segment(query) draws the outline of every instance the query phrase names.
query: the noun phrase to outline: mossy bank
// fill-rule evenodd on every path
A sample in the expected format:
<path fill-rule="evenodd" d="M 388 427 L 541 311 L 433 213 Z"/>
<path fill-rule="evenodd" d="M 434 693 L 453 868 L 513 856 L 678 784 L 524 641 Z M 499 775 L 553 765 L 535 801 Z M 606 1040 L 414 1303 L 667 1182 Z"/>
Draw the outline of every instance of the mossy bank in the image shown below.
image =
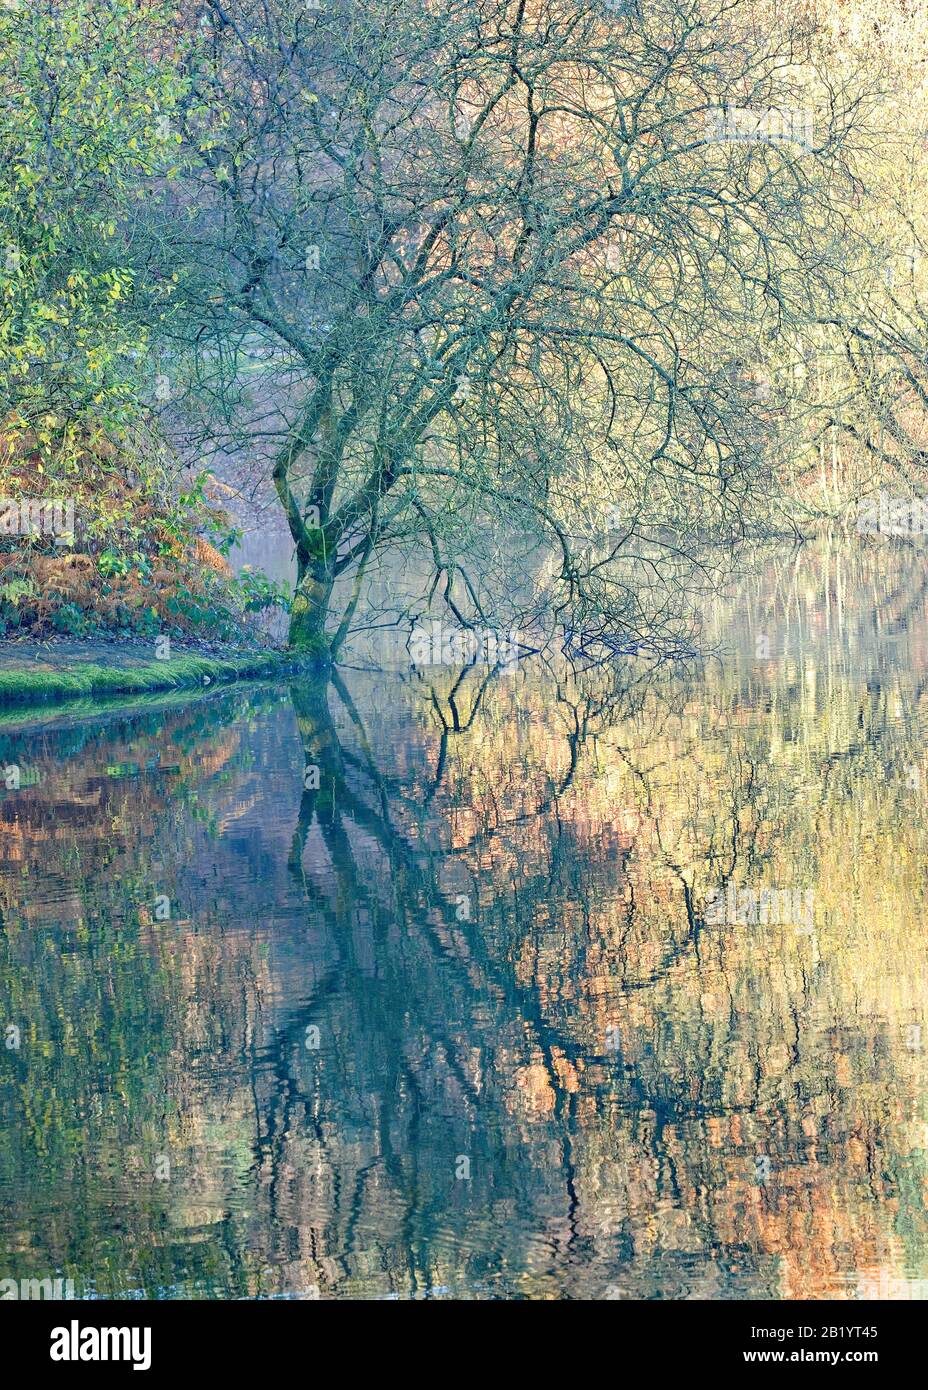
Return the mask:
<path fill-rule="evenodd" d="M 76 643 L 53 645 L 48 649 L 16 643 L 0 649 L 0 706 L 43 705 L 87 697 L 202 688 L 209 685 L 305 673 L 316 664 L 308 656 L 273 650 L 239 651 L 207 651 L 175 649 L 167 659 L 152 659 L 150 644 L 143 649 L 132 644 L 88 643 L 85 649 Z"/>

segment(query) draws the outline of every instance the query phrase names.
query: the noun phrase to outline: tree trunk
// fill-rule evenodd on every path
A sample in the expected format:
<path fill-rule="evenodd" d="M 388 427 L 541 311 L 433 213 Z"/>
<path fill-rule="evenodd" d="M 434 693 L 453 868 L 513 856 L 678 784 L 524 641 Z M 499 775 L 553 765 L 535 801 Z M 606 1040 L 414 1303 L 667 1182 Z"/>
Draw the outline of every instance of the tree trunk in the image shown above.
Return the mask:
<path fill-rule="evenodd" d="M 320 658 L 329 658 L 329 644 L 325 631 L 325 627 L 334 579 L 326 567 L 317 561 L 302 558 L 298 556 L 298 581 L 291 608 L 288 642 L 291 649 L 318 654 Z"/>

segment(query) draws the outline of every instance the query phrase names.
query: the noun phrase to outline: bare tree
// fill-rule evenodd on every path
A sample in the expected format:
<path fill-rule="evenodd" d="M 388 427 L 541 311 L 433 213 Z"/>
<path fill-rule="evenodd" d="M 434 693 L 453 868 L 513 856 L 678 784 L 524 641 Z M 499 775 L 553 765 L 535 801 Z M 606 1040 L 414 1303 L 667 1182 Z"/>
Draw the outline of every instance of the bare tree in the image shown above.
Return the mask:
<path fill-rule="evenodd" d="M 272 479 L 295 545 L 298 572 L 290 644 L 335 657 L 352 627 L 368 573 L 383 555 L 422 555 L 422 600 L 467 626 L 514 620 L 604 650 L 679 636 L 692 601 L 759 518 L 776 482 L 762 363 L 780 339 L 821 312 L 844 265 L 842 209 L 854 184 L 850 143 L 861 96 L 838 90 L 816 65 L 816 35 L 803 17 L 761 21 L 738 0 L 317 0 L 206 0 L 189 46 L 181 131 L 190 174 L 177 188 L 170 254 L 184 261 L 181 352 L 193 353 L 190 386 L 213 446 L 243 445 Z"/>
<path fill-rule="evenodd" d="M 864 64 L 878 77 L 882 89 L 868 122 L 868 138 L 860 143 L 861 196 L 855 202 L 856 236 L 848 246 L 845 293 L 823 306 L 819 326 L 809 340 L 812 371 L 805 396 L 806 474 L 795 490 L 815 513 L 838 516 L 884 484 L 910 486 L 923 480 L 928 456 L 928 343 L 925 294 L 928 247 L 925 167 L 928 21 L 922 7 L 877 0 L 856 0 L 829 12 L 822 0 L 815 1 L 831 31 L 832 70 L 836 73 Z M 818 457 L 809 459 L 811 445 Z"/>

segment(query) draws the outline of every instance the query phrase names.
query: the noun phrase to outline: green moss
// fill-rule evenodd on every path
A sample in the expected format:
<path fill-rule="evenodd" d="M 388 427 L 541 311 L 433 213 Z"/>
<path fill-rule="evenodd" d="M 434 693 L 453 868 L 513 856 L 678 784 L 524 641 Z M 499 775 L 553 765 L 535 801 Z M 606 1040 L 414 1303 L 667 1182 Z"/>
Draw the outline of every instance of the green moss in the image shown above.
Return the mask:
<path fill-rule="evenodd" d="M 0 671 L 0 705 L 44 703 L 96 695 L 145 692 L 189 688 L 210 684 L 288 674 L 306 664 L 289 653 L 266 652 L 230 658 L 220 658 L 180 655 L 168 661 L 156 661 L 125 668 L 110 668 L 90 662 L 76 664 L 68 671 L 50 671 L 24 668 Z"/>
<path fill-rule="evenodd" d="M 291 649 L 302 657 L 309 661 L 321 664 L 325 664 L 331 661 L 331 654 L 328 641 L 324 635 L 317 633 L 302 633 L 297 628 L 296 632 L 291 631 Z"/>
<path fill-rule="evenodd" d="M 316 561 L 325 561 L 327 554 L 331 554 L 335 548 L 335 544 L 331 538 L 327 538 L 323 527 L 309 529 L 305 534 L 303 542 L 309 556 Z"/>

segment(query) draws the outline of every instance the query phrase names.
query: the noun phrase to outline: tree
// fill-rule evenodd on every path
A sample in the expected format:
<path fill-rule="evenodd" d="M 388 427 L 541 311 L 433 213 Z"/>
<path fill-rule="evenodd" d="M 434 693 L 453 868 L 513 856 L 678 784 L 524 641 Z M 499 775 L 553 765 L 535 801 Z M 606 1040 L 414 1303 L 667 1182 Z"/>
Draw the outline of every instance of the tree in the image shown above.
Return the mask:
<path fill-rule="evenodd" d="M 150 259 L 147 212 L 155 188 L 168 183 L 180 148 L 171 113 L 183 82 L 171 58 L 176 15 L 162 0 L 37 0 L 36 4 L 0 6 L 0 309 L 0 495 L 18 505 L 2 509 L 0 533 L 0 625 L 43 631 L 50 627 L 82 634 L 100 624 L 148 631 L 212 623 L 239 630 L 240 612 L 230 615 L 226 562 L 196 531 L 219 529 L 225 519 L 196 483 L 178 497 L 172 459 L 149 427 L 148 397 L 172 297 L 173 278 Z M 20 500 L 65 499 L 57 529 L 20 530 Z"/>
<path fill-rule="evenodd" d="M 847 517 L 849 509 L 884 486 L 907 489 L 923 481 L 928 452 L 926 427 L 928 342 L 925 331 L 926 219 L 925 136 L 928 89 L 924 70 L 928 25 L 923 8 L 891 0 L 850 0 L 838 7 L 814 0 L 826 30 L 834 79 L 841 86 L 851 71 L 865 67 L 873 74 L 878 100 L 859 122 L 868 126 L 865 140 L 858 131 L 859 191 L 852 206 L 853 233 L 847 243 L 844 291 L 822 302 L 818 316 L 792 354 L 792 369 L 805 378 L 792 403 L 795 432 L 803 442 L 795 453 L 791 491 L 797 520 Z M 875 497 L 864 503 L 869 517 L 878 511 Z"/>
<path fill-rule="evenodd" d="M 853 57 L 885 72 L 887 89 L 881 103 L 881 120 L 887 132 L 865 167 L 867 197 L 862 210 L 864 252 L 853 280 L 854 292 L 823 315 L 824 342 L 832 349 L 834 391 L 823 400 L 818 418 L 833 437 L 833 454 L 850 443 L 851 465 L 832 478 L 832 506 L 835 511 L 885 485 L 910 490 L 924 484 L 928 453 L 928 321 L 926 317 L 926 272 L 928 268 L 928 221 L 926 215 L 925 139 L 928 98 L 925 69 L 928 23 L 923 7 L 894 4 L 889 0 L 856 0 L 844 16 L 848 32 L 842 36 Z M 870 499 L 868 512 L 880 511 L 875 499 Z M 908 518 L 898 530 L 908 530 Z"/>
<path fill-rule="evenodd" d="M 163 5 L 120 0 L 38 0 L 33 4 L 0 8 L 0 248 L 0 418 L 7 436 L 30 429 L 50 451 L 74 430 L 115 425 L 134 417 L 149 371 L 147 357 L 172 285 L 170 279 L 159 282 L 141 274 L 131 234 L 150 179 L 165 172 L 178 145 L 168 114 L 180 83 L 169 62 L 152 60 L 153 50 L 165 39 L 169 13 Z"/>
<path fill-rule="evenodd" d="M 290 644 L 336 657 L 352 625 L 367 573 L 386 556 L 420 554 L 426 567 L 416 607 L 434 603 L 465 628 L 513 621 L 599 652 L 680 636 L 694 592 L 711 579 L 776 491 L 762 361 L 826 303 L 842 273 L 846 229 L 841 212 L 853 190 L 852 134 L 865 96 L 849 84 L 836 91 L 803 10 L 780 19 L 731 0 L 643 0 L 635 6 L 586 0 L 362 0 L 295 7 L 280 0 L 206 0 L 186 62 L 189 81 L 178 118 L 191 174 L 171 211 L 188 316 L 176 350 L 191 353 L 197 403 L 210 402 L 209 435 L 220 448 L 244 443 L 272 479 L 295 545 L 298 572 Z"/>

